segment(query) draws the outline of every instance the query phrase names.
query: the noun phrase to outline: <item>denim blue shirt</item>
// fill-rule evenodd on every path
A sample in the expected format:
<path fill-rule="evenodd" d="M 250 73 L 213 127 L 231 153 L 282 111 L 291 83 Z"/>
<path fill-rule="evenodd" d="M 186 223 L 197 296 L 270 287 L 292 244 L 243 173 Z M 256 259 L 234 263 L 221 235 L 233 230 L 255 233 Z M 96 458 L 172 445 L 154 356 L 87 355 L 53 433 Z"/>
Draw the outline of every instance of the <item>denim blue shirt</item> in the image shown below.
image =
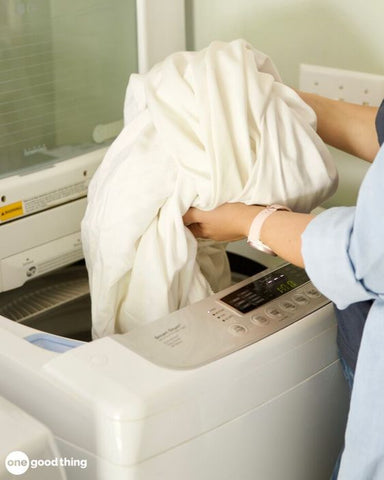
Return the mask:
<path fill-rule="evenodd" d="M 338 328 L 337 343 L 341 359 L 342 359 L 353 373 L 355 370 L 359 349 L 365 323 L 369 310 L 372 305 L 372 299 L 367 301 L 359 302 L 352 304 L 349 308 L 341 310 L 335 309 L 336 316 L 338 324 Z M 375 121 L 378 139 L 380 146 L 384 141 L 384 100 L 378 110 Z"/>
<path fill-rule="evenodd" d="M 353 303 L 371 299 L 373 303 L 368 315 L 361 343 L 355 376 L 345 440 L 345 445 L 338 480 L 375 480 L 384 479 L 384 146 L 383 146 L 362 182 L 356 207 L 335 207 L 320 214 L 309 224 L 302 237 L 302 252 L 307 273 L 317 288 L 340 308 L 344 308 Z"/>

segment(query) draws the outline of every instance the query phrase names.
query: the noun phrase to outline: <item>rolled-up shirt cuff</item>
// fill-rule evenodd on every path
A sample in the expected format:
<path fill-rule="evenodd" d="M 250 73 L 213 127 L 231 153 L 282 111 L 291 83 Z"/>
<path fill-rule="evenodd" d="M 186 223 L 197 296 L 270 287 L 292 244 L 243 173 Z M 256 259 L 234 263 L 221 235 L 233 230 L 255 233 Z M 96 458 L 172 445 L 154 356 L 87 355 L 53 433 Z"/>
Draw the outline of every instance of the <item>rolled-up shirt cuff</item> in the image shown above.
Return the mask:
<path fill-rule="evenodd" d="M 302 235 L 302 254 L 306 270 L 313 284 L 327 297 L 331 300 L 341 309 L 345 308 L 352 303 L 369 299 L 374 297 L 356 277 L 353 262 L 349 253 L 349 246 L 354 223 L 355 207 L 335 207 L 321 213 L 311 221 Z"/>

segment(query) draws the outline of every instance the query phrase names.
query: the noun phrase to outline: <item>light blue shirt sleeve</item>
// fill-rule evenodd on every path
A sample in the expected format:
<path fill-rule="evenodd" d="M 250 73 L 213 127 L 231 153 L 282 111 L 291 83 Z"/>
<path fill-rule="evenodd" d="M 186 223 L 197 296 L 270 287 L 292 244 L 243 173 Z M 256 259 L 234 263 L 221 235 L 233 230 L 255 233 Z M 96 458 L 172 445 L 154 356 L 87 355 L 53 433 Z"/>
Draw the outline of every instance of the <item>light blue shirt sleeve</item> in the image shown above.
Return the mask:
<path fill-rule="evenodd" d="M 338 480 L 384 480 L 384 147 L 382 147 L 362 183 L 356 207 L 337 207 L 322 213 L 311 222 L 302 236 L 302 252 L 307 272 L 315 286 L 342 309 L 355 302 L 370 299 L 374 301 L 367 319 L 359 353 L 345 439 L 345 447 L 341 463 Z"/>
<path fill-rule="evenodd" d="M 340 308 L 344 308 L 350 304 L 362 300 L 375 299 L 384 292 L 384 146 L 380 151 L 375 161 L 368 171 L 361 187 L 356 207 L 338 207 L 330 209 L 320 214 L 309 224 L 302 237 L 302 252 L 307 272 L 314 284 Z"/>
<path fill-rule="evenodd" d="M 317 216 L 308 226 L 302 237 L 302 252 L 307 273 L 317 288 L 341 309 L 345 308 L 352 303 L 373 298 L 373 294 L 365 289 L 361 281 L 356 275 L 355 266 L 350 255 L 351 238 L 353 233 L 356 207 L 337 207 L 328 210 Z"/>

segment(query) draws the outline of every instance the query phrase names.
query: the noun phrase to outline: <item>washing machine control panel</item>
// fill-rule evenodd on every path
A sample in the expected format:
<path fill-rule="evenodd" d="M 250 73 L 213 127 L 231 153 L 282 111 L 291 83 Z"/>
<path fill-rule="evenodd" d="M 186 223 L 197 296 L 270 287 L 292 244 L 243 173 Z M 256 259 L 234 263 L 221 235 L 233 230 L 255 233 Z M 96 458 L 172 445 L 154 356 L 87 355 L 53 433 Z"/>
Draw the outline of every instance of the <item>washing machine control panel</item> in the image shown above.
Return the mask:
<path fill-rule="evenodd" d="M 313 285 L 303 269 L 290 264 L 286 264 L 278 268 L 266 270 L 203 300 L 125 334 L 113 336 L 115 340 L 156 364 L 172 368 L 194 368 L 210 362 L 263 339 L 282 330 L 292 324 L 330 304 L 329 300 L 322 295 Z"/>
<path fill-rule="evenodd" d="M 309 279 L 304 270 L 288 264 L 275 271 L 269 272 L 255 279 L 248 282 L 243 286 L 238 288 L 224 296 L 220 297 L 218 304 L 207 312 L 224 322 L 235 319 L 235 315 L 246 318 L 258 325 L 265 325 L 269 323 L 269 319 L 282 321 L 288 314 L 293 314 L 302 307 L 311 303 L 311 299 L 320 298 L 321 294 L 310 284 L 304 289 L 298 288 L 309 283 Z M 291 291 L 293 295 L 286 295 L 290 293 Z"/>

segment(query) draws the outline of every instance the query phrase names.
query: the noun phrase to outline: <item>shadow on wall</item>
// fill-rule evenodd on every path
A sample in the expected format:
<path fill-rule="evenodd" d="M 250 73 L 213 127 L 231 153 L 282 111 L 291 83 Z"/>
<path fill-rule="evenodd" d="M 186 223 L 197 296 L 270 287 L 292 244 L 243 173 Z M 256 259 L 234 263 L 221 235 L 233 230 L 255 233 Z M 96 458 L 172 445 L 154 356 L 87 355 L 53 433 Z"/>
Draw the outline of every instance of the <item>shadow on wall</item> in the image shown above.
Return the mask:
<path fill-rule="evenodd" d="M 187 47 L 192 50 L 203 48 L 214 40 L 229 41 L 238 38 L 244 38 L 271 57 L 278 68 L 285 83 L 298 86 L 298 67 L 300 63 L 312 63 L 354 70 L 366 71 L 384 75 L 384 66 L 383 57 L 378 55 L 374 47 L 364 34 L 361 25 L 353 24 L 352 17 L 347 18 L 340 7 L 310 3 L 297 5 L 276 3 L 275 7 L 270 4 L 262 6 L 263 2 L 228 0 L 224 3 L 220 0 L 186 0 L 187 32 Z M 382 16 L 384 7 L 379 5 L 377 15 Z"/>

